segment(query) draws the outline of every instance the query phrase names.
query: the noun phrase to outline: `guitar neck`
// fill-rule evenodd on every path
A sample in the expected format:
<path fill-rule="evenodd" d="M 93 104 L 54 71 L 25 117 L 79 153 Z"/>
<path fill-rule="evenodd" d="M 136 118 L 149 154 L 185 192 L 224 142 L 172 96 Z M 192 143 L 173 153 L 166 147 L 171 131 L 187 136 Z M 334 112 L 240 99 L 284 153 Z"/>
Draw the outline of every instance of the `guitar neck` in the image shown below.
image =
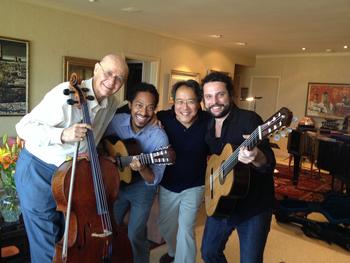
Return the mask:
<path fill-rule="evenodd" d="M 119 162 L 122 168 L 123 167 L 129 166 L 132 161 L 133 158 L 135 157 L 139 160 L 142 165 L 147 165 L 156 163 L 155 162 L 152 153 L 148 154 L 143 154 L 131 156 L 118 156 Z"/>
<path fill-rule="evenodd" d="M 259 143 L 261 136 L 260 126 L 258 126 L 253 132 L 248 139 L 247 139 L 237 148 L 235 150 L 223 164 L 222 167 L 224 171 L 224 175 L 225 175 L 233 169 L 238 162 L 238 158 L 239 152 L 241 147 L 246 147 L 250 150 L 252 149 Z"/>

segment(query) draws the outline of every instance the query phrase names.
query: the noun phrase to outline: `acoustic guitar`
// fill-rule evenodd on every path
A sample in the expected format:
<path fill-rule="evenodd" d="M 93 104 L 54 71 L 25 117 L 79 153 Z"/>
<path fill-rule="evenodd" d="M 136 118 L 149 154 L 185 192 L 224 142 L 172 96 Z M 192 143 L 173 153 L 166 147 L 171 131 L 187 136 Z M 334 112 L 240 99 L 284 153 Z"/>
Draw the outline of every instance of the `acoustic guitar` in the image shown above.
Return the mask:
<path fill-rule="evenodd" d="M 156 164 L 159 165 L 171 165 L 175 163 L 175 159 L 176 155 L 174 151 L 170 145 L 161 148 L 151 153 L 140 153 L 140 148 L 136 140 L 131 138 L 131 139 L 122 140 L 118 140 L 116 143 L 112 143 L 109 139 L 105 139 L 103 142 L 106 149 L 109 155 L 115 158 L 117 164 L 120 180 L 126 183 L 130 183 L 132 179 L 132 171 L 129 165 L 132 161 L 135 156 L 138 159 L 142 165 Z"/>
<path fill-rule="evenodd" d="M 244 146 L 250 149 L 254 148 L 260 141 L 269 136 L 290 125 L 293 115 L 291 111 L 284 107 L 283 107 L 264 123 L 256 128 L 252 133 L 249 138 L 244 141 L 234 152 L 231 144 L 226 144 L 220 155 L 212 155 L 208 161 L 206 172 L 205 185 L 205 202 L 206 212 L 208 216 L 225 216 L 229 214 L 233 207 L 232 201 L 245 197 L 248 193 L 250 181 L 249 167 L 238 162 L 239 149 Z"/>

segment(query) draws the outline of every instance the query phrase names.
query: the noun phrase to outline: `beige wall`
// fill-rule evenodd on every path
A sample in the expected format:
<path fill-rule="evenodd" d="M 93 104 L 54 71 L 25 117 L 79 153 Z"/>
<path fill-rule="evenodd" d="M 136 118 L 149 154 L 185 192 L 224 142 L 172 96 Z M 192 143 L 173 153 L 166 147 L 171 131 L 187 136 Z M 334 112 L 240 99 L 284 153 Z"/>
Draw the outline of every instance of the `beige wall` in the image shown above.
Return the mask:
<path fill-rule="evenodd" d="M 16 0 L 0 0 L 0 36 L 30 40 L 29 109 L 33 108 L 41 99 L 46 92 L 63 79 L 62 56 L 71 56 L 98 59 L 109 52 L 120 52 L 126 55 L 132 54 L 137 57 L 151 58 L 160 61 L 158 89 L 163 99 L 160 104 L 160 108 L 167 108 L 167 94 L 169 74 L 172 69 L 197 72 L 204 76 L 209 68 L 234 73 L 234 64 L 253 65 L 255 59 L 239 57 L 224 50 L 216 50 L 184 41 L 164 37 L 154 34 L 79 15 L 26 4 L 20 2 Z M 0 117 L 0 134 L 7 133 L 11 135 L 15 134 L 14 125 L 21 117 Z"/>
<path fill-rule="evenodd" d="M 249 87 L 252 76 L 258 76 L 262 77 L 267 76 L 280 77 L 280 85 L 277 97 L 277 109 L 283 106 L 289 107 L 300 120 L 305 114 L 305 110 L 307 95 L 307 90 L 308 82 L 345 83 L 350 83 L 350 53 L 338 53 L 336 54 L 295 55 L 275 56 L 265 56 L 257 57 L 255 66 L 244 70 L 241 76 L 241 81 L 240 86 L 245 86 Z M 316 119 L 319 126 L 322 119 Z"/>

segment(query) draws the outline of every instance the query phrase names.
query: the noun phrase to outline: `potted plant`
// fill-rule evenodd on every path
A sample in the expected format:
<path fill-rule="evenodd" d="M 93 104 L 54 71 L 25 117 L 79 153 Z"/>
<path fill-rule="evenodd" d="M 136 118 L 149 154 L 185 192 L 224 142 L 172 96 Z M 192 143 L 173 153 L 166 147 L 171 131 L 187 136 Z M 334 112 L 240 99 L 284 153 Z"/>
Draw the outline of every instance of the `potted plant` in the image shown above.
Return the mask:
<path fill-rule="evenodd" d="M 19 201 L 17 195 L 15 183 L 14 176 L 18 155 L 23 146 L 21 140 L 17 137 L 18 139 L 10 138 L 5 134 L 2 138 L 2 143 L 0 147 L 0 170 L 1 190 L 0 206 L 1 214 L 5 222 L 14 222 L 18 220 L 21 212 L 20 213 Z"/>

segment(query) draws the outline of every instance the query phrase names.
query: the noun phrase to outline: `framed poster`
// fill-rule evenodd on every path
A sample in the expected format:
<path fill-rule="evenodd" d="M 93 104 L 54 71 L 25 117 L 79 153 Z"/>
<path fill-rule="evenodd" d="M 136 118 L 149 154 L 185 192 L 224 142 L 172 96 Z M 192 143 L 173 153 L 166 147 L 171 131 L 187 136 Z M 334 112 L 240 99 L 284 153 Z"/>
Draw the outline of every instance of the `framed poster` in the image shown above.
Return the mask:
<path fill-rule="evenodd" d="M 350 115 L 350 84 L 323 83 L 308 83 L 308 90 L 306 106 L 306 116 L 313 117 L 321 117 L 327 119 L 342 119 L 346 116 Z"/>
<path fill-rule="evenodd" d="M 29 56 L 29 41 L 11 38 L 0 37 L 0 116 L 18 116 L 25 115 L 28 111 L 28 86 L 29 80 L 28 81 L 29 72 L 28 74 Z"/>
<path fill-rule="evenodd" d="M 83 58 L 64 56 L 63 61 L 63 81 L 69 81 L 70 79 L 71 73 L 75 72 L 78 76 L 80 79 L 85 80 L 90 78 L 93 76 L 95 64 L 99 62 L 99 60 Z"/>
<path fill-rule="evenodd" d="M 170 78 L 169 82 L 168 97 L 168 101 L 169 103 L 173 103 L 172 92 L 172 88 L 175 83 L 179 81 L 185 81 L 191 79 L 197 81 L 199 84 L 200 82 L 200 75 L 199 73 L 185 72 L 186 71 L 171 70 Z"/>

